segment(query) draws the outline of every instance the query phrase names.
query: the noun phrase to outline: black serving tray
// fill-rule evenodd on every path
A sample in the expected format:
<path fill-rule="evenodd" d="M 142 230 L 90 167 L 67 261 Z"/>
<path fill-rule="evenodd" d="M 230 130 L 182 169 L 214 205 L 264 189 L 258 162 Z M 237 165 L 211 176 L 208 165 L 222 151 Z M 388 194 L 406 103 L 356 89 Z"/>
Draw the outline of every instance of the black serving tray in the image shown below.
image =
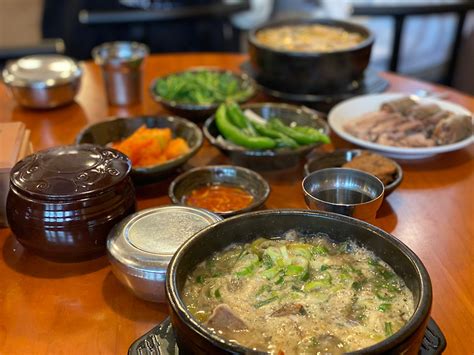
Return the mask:
<path fill-rule="evenodd" d="M 131 355 L 177 355 L 180 353 L 175 339 L 171 323 L 168 317 L 164 321 L 134 342 L 129 349 L 128 354 Z M 419 355 L 437 355 L 442 353 L 446 347 L 447 343 L 445 338 L 438 326 L 432 318 L 430 318 L 426 329 L 424 338 L 420 347 Z"/>

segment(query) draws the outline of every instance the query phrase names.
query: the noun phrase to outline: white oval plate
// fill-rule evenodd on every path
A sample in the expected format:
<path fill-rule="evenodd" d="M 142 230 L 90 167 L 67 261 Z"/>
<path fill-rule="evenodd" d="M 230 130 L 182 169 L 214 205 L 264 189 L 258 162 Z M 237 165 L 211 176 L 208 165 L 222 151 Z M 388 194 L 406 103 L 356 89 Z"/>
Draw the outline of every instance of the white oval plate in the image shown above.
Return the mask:
<path fill-rule="evenodd" d="M 333 131 L 342 138 L 352 143 L 378 152 L 386 156 L 398 159 L 421 159 L 438 154 L 457 150 L 465 147 L 474 142 L 474 138 L 473 134 L 461 141 L 451 144 L 439 146 L 422 148 L 409 148 L 388 146 L 370 142 L 355 137 L 344 130 L 343 125 L 349 121 L 357 118 L 366 113 L 378 111 L 382 103 L 410 95 L 402 93 L 385 93 L 379 94 L 364 95 L 349 99 L 342 102 L 333 107 L 328 115 L 328 123 Z M 414 99 L 426 104 L 433 103 L 438 105 L 443 109 L 459 114 L 463 114 L 471 116 L 472 121 L 472 113 L 468 110 L 461 106 L 447 101 L 433 98 L 421 98 L 410 96 Z"/>

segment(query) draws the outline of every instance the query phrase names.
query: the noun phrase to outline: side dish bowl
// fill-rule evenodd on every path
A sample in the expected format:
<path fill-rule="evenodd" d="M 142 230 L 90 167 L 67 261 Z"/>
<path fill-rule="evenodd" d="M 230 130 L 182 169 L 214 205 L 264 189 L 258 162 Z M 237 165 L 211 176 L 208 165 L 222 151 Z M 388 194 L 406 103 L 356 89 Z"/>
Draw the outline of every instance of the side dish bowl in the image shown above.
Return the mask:
<path fill-rule="evenodd" d="M 295 149 L 285 148 L 281 148 L 269 150 L 251 150 L 228 143 L 221 137 L 215 122 L 215 117 L 213 115 L 204 122 L 203 131 L 205 136 L 209 142 L 230 158 L 234 164 L 243 166 L 257 170 L 264 170 L 283 169 L 293 167 L 299 164 L 311 150 L 320 145 L 321 143 L 307 145 L 299 147 Z M 309 126 L 316 129 L 320 129 L 324 134 L 329 135 L 329 127 L 323 118 L 323 114 L 305 107 L 286 104 L 274 103 L 256 103 L 241 106 L 243 110 L 250 109 L 265 120 L 275 117 L 280 118 L 286 125 L 291 125 L 292 123 Z"/>
<path fill-rule="evenodd" d="M 327 19 L 314 19 L 308 20 L 292 19 L 265 24 L 251 31 L 248 38 L 250 62 L 261 79 L 263 86 L 289 93 L 298 94 L 333 93 L 346 89 L 354 80 L 359 81 L 369 63 L 374 37 L 367 27 L 349 22 Z M 341 28 L 347 31 L 360 34 L 364 39 L 360 44 L 346 49 L 328 52 L 303 52 L 278 50 L 261 44 L 257 38 L 257 33 L 264 29 L 286 26 L 310 25 L 308 24 L 318 24 Z"/>
<path fill-rule="evenodd" d="M 177 177 L 171 184 L 169 188 L 169 196 L 174 204 L 187 204 L 184 200 L 196 188 L 213 185 L 220 185 L 231 186 L 241 188 L 250 194 L 253 198 L 252 202 L 245 208 L 223 212 L 213 212 L 223 217 L 227 217 L 257 209 L 265 203 L 270 193 L 270 186 L 262 176 L 251 170 L 236 166 L 208 166 L 195 168 L 188 171 Z"/>
<path fill-rule="evenodd" d="M 305 164 L 304 169 L 305 177 L 313 172 L 321 169 L 341 167 L 346 163 L 350 162 L 356 157 L 361 155 L 364 151 L 359 149 L 342 149 L 329 153 L 323 153 L 312 158 Z M 391 193 L 399 186 L 403 179 L 403 171 L 400 165 L 391 159 L 396 169 L 393 181 L 385 185 L 384 197 L 387 197 Z"/>
<path fill-rule="evenodd" d="M 384 186 L 381 180 L 373 175 L 360 170 L 341 168 L 326 168 L 314 172 L 308 175 L 303 179 L 302 186 L 305 202 L 310 209 L 339 213 L 366 221 L 371 221 L 375 220 L 377 210 L 379 209 L 383 201 L 384 191 Z"/>
<path fill-rule="evenodd" d="M 131 176 L 135 183 L 146 183 L 155 181 L 170 174 L 196 154 L 202 145 L 203 139 L 201 130 L 193 123 L 185 119 L 171 116 L 165 117 L 140 116 L 131 118 L 118 118 L 97 123 L 90 126 L 81 131 L 76 138 L 76 143 L 91 143 L 106 146 L 113 142 L 119 141 L 129 136 L 140 127 L 144 125 L 148 128 L 170 128 L 174 137 L 181 137 L 186 141 L 189 147 L 189 151 L 177 158 L 160 164 L 147 167 L 132 167 Z"/>
<path fill-rule="evenodd" d="M 215 102 L 207 104 L 199 104 L 182 102 L 164 98 L 157 90 L 157 84 L 159 80 L 165 80 L 172 76 L 178 76 L 187 73 L 196 73 L 206 71 L 213 73 L 229 74 L 237 80 L 240 89 L 248 91 L 248 95 L 236 101 L 239 103 L 244 103 L 251 99 L 257 93 L 257 86 L 254 80 L 244 73 L 235 73 L 229 70 L 209 67 L 197 67 L 191 69 L 166 75 L 155 79 L 150 86 L 149 90 L 151 97 L 169 111 L 179 116 L 199 121 L 207 118 L 213 114 L 222 101 Z"/>
<path fill-rule="evenodd" d="M 318 233 L 325 233 L 336 242 L 351 240 L 362 245 L 374 253 L 393 268 L 396 273 L 401 277 L 414 296 L 415 311 L 407 323 L 398 331 L 386 339 L 370 347 L 357 351 L 366 354 L 386 353 L 384 352 L 417 354 L 423 337 L 430 312 L 432 300 L 431 282 L 428 273 L 419 258 L 405 245 L 395 237 L 376 227 L 361 221 L 348 217 L 330 213 L 299 210 L 267 210 L 239 215 L 217 223 L 197 233 L 180 247 L 172 258 L 168 268 L 168 277 L 166 281 L 166 294 L 170 308 L 171 319 L 179 348 L 186 353 L 205 354 L 209 353 L 242 354 L 251 352 L 251 350 L 219 337 L 210 331 L 192 316 L 182 298 L 182 291 L 187 277 L 197 265 L 215 252 L 220 251 L 235 243 L 246 243 L 262 236 L 282 236 L 285 232 L 292 230 L 309 237 Z"/>

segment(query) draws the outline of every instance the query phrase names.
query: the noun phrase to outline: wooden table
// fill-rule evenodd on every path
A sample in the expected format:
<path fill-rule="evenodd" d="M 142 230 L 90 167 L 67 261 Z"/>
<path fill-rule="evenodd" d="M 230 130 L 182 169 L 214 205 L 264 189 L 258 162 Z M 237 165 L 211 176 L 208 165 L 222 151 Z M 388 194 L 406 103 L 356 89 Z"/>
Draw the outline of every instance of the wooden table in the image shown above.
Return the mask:
<path fill-rule="evenodd" d="M 167 306 L 141 301 L 125 289 L 112 274 L 105 257 L 77 264 L 58 264 L 46 261 L 27 252 L 16 241 L 8 229 L 0 229 L 0 354 L 124 354 L 132 342 L 166 317 Z M 462 150 L 419 161 L 401 162 L 405 175 L 402 184 L 383 204 L 375 224 L 396 236 L 412 248 L 425 264 L 432 278 L 434 293 L 432 315 L 446 336 L 448 343 L 447 354 L 465 354 L 474 352 L 474 251 L 473 164 L 474 150 L 472 146 Z M 80 129 L 89 124 L 103 120 L 108 116 L 119 115 L 159 114 L 164 110 L 146 95 L 142 104 L 125 108 L 107 107 L 100 70 L 93 64 L 86 62 L 82 88 L 75 104 L 53 111 L 30 111 L 18 107 L 8 94 L 4 86 L 0 86 L 0 121 L 23 121 L 32 132 L 32 141 L 36 149 L 71 143 Z M 237 55 L 199 54 L 153 56 L 146 61 L 144 86 L 148 86 L 152 78 L 171 72 L 198 65 L 213 65 L 236 70 L 245 57 Z M 302 175 L 301 167 L 293 171 L 267 173 L 263 174 L 272 185 L 272 192 L 265 208 L 305 208 L 300 182 Z M 474 98 L 452 90 L 385 73 L 384 77 L 390 81 L 390 90 L 410 92 L 420 89 L 448 92 L 450 100 L 474 111 Z M 137 190 L 140 209 L 170 203 L 166 191 L 172 178 Z M 188 165 L 195 166 L 230 162 L 214 148 L 206 144 Z M 334 147 L 346 147 L 351 146 L 333 136 Z"/>

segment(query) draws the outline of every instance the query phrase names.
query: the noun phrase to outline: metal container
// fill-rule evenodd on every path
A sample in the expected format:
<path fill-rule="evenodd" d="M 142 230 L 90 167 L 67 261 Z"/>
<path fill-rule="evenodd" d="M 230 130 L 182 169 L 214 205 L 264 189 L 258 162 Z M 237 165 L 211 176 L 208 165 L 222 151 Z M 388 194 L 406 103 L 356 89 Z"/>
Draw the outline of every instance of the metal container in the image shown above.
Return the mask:
<path fill-rule="evenodd" d="M 309 208 L 322 211 L 333 212 L 349 216 L 367 221 L 372 221 L 376 218 L 376 213 L 383 201 L 384 191 L 384 186 L 381 180 L 371 174 L 359 170 L 343 168 L 329 168 L 316 171 L 310 174 L 304 179 L 302 184 L 305 201 Z"/>
<path fill-rule="evenodd" d="M 142 98 L 142 62 L 149 52 L 149 48 L 145 45 L 137 42 L 107 42 L 93 49 L 92 56 L 97 64 L 101 66 L 106 89 L 107 97 L 109 104 L 114 105 L 127 105 L 136 104 L 140 102 Z"/>
<path fill-rule="evenodd" d="M 9 88 L 17 102 L 22 106 L 37 109 L 48 109 L 53 108 L 71 103 L 78 92 L 83 71 L 77 62 L 71 58 L 61 55 L 45 55 L 27 56 L 7 63 L 2 73 L 3 80 Z"/>
<path fill-rule="evenodd" d="M 131 168 L 131 162 L 125 155 L 115 150 L 88 144 L 57 147 L 41 151 L 27 157 L 16 164 L 12 170 L 10 178 L 10 189 L 7 199 L 7 219 L 13 234 L 24 247 L 40 256 L 58 261 L 78 261 L 93 258 L 104 254 L 108 234 L 114 225 L 135 211 L 135 191 L 129 175 Z"/>
<path fill-rule="evenodd" d="M 167 267 L 176 250 L 187 240 L 195 234 L 210 225 L 220 221 L 220 217 L 206 210 L 182 206 L 164 206 L 140 211 L 128 217 L 113 228 L 109 235 L 107 242 L 107 249 L 113 272 L 118 279 L 138 297 L 152 302 L 165 302 L 165 280 Z"/>

